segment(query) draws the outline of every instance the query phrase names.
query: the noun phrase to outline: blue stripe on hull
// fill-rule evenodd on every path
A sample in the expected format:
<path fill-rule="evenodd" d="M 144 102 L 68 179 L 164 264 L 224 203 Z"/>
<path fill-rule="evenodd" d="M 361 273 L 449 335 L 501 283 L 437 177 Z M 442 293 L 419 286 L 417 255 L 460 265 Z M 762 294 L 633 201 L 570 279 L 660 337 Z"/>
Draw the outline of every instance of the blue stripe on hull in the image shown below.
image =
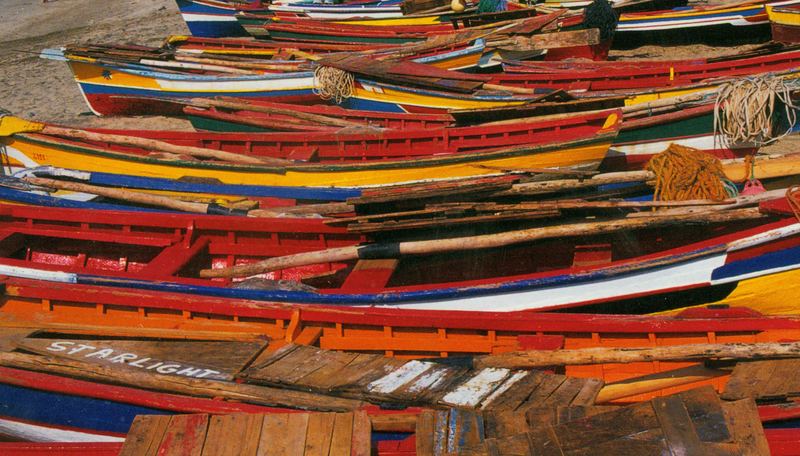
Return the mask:
<path fill-rule="evenodd" d="M 140 414 L 169 414 L 161 410 L 99 399 L 65 395 L 5 384 L 0 384 L 0 415 L 57 426 L 65 426 L 104 432 L 127 433 L 134 418 Z"/>
<path fill-rule="evenodd" d="M 86 95 L 123 95 L 147 97 L 151 98 L 156 97 L 176 97 L 180 98 L 193 97 L 214 97 L 218 96 L 239 97 L 299 97 L 306 96 L 318 99 L 313 93 L 311 89 L 281 90 L 265 91 L 239 92 L 199 92 L 177 91 L 167 91 L 155 89 L 133 88 L 108 86 L 84 82 L 79 84 Z"/>
<path fill-rule="evenodd" d="M 233 22 L 224 20 L 218 21 L 197 21 L 185 20 L 191 34 L 197 37 L 215 38 L 236 37 L 245 37 L 249 35 L 244 28 L 240 25 L 238 21 Z"/>
<path fill-rule="evenodd" d="M 797 267 L 800 262 L 800 247 L 795 247 L 773 252 L 767 253 L 756 257 L 733 262 L 720 267 L 715 270 L 712 275 L 712 280 L 720 280 L 758 272 L 768 270 L 789 267 Z"/>

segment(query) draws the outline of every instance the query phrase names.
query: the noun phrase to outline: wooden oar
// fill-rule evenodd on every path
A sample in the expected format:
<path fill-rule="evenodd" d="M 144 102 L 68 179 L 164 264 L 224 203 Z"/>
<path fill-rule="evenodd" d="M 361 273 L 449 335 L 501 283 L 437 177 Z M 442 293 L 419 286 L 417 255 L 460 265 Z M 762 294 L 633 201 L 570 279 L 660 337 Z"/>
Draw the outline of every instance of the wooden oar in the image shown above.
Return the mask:
<path fill-rule="evenodd" d="M 137 137 L 95 132 L 71 128 L 67 128 L 49 125 L 44 125 L 40 132 L 44 134 L 101 142 L 138 147 L 143 149 L 204 158 L 212 158 L 228 162 L 270 166 L 287 166 L 295 164 L 288 160 L 269 157 L 256 157 L 200 147 L 177 145 L 158 140 Z"/>
<path fill-rule="evenodd" d="M 215 98 L 211 99 L 201 98 L 194 98 L 187 101 L 190 105 L 201 107 L 215 107 L 235 110 L 239 110 L 274 114 L 285 115 L 323 125 L 327 125 L 341 127 L 365 127 L 363 123 L 349 121 L 329 116 L 317 114 L 301 112 L 296 110 L 267 105 L 253 104 L 245 102 L 231 100 L 226 98 Z"/>
<path fill-rule="evenodd" d="M 711 358 L 745 360 L 796 357 L 800 357 L 800 342 L 773 343 L 694 344 L 641 348 L 612 348 L 602 347 L 566 350 L 540 350 L 506 353 L 475 358 L 473 363 L 476 368 L 499 368 L 526 369 L 550 366 L 603 364 L 608 363 L 628 363 L 658 361 L 682 361 L 703 360 Z"/>
<path fill-rule="evenodd" d="M 607 233 L 627 230 L 676 225 L 687 223 L 712 223 L 754 219 L 764 217 L 756 207 L 723 212 L 710 212 L 671 217 L 653 217 L 580 223 L 536 228 L 485 235 L 432 240 L 350 246 L 272 258 L 255 263 L 224 268 L 202 270 L 199 275 L 204 278 L 219 277 L 246 277 L 266 272 L 307 265 L 365 259 L 398 258 L 404 256 L 459 251 L 465 251 L 499 247 L 537 240 L 561 237 L 569 237 Z"/>
<path fill-rule="evenodd" d="M 23 179 L 35 185 L 63 190 L 82 192 L 133 203 L 165 208 L 185 212 L 205 214 L 215 212 L 225 212 L 234 213 L 230 210 L 220 206 L 197 202 L 185 201 L 176 198 L 121 189 L 104 187 L 81 183 L 30 176 Z M 245 215 L 243 211 L 240 215 Z M 209 210 L 210 206 L 214 209 Z"/>

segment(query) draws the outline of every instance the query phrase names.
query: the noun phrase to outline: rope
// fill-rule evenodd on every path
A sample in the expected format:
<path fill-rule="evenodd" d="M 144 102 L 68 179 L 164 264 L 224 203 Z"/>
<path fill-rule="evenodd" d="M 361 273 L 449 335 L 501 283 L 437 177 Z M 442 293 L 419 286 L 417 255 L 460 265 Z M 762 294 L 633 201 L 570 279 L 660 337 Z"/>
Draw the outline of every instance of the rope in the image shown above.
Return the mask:
<path fill-rule="evenodd" d="M 749 77 L 724 84 L 718 89 L 714 112 L 715 146 L 718 136 L 725 145 L 748 144 L 763 146 L 771 143 L 790 133 L 797 120 L 796 107 L 792 102 L 789 87 L 783 79 L 772 77 Z M 784 133 L 777 134 L 779 119 L 774 114 L 779 113 L 782 105 L 785 112 L 785 119 L 789 126 Z"/>
<path fill-rule="evenodd" d="M 343 70 L 331 67 L 319 66 L 314 70 L 314 85 L 313 92 L 324 100 L 333 100 L 337 105 L 354 94 L 354 78 L 353 74 Z"/>
<path fill-rule="evenodd" d="M 652 158 L 648 163 L 646 169 L 654 173 L 656 177 L 654 196 L 654 201 L 675 201 L 699 199 L 723 200 L 731 196 L 731 186 L 735 189 L 734 185 L 725 183 L 726 178 L 720 161 L 715 157 L 699 150 L 678 145 L 672 143 L 668 149 Z"/>
<path fill-rule="evenodd" d="M 796 185 L 788 188 L 786 192 L 786 199 L 796 218 L 800 221 L 800 186 Z"/>

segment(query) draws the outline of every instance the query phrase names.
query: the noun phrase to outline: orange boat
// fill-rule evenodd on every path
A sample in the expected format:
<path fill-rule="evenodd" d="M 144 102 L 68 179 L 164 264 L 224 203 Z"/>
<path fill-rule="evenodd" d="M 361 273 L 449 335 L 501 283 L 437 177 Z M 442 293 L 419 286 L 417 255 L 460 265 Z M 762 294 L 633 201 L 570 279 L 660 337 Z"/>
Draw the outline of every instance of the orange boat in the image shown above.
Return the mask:
<path fill-rule="evenodd" d="M 107 331 L 112 327 L 116 335 L 146 335 L 152 337 L 210 337 L 218 339 L 239 339 L 256 336 L 268 336 L 271 350 L 290 342 L 318 346 L 325 349 L 364 352 L 382 352 L 388 356 L 407 358 L 477 355 L 521 350 L 602 347 L 647 347 L 704 343 L 738 343 L 770 342 L 800 339 L 800 317 L 768 317 L 745 308 L 696 308 L 671 316 L 648 316 L 510 312 L 452 312 L 322 306 L 295 306 L 234 299 L 194 296 L 188 301 L 185 294 L 77 284 L 49 283 L 32 279 L 3 278 L 5 292 L 0 309 L 0 326 L 48 328 L 66 332 Z M 679 380 L 655 378 L 634 396 L 618 392 L 609 397 L 626 402 L 647 399 L 654 391 L 661 395 L 710 383 L 720 390 L 728 378 L 724 372 L 684 362 L 640 362 L 628 364 L 607 364 L 584 366 L 569 366 L 559 371 L 571 376 L 600 378 L 611 384 L 635 377 L 679 369 Z"/>

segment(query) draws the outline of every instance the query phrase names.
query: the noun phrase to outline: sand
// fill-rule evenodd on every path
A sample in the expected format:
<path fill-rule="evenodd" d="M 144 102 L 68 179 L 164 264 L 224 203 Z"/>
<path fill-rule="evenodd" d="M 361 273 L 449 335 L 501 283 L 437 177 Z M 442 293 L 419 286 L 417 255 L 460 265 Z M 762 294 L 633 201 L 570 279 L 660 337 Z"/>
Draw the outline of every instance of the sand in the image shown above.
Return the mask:
<path fill-rule="evenodd" d="M 144 128 L 188 128 L 188 122 L 180 119 L 154 118 L 98 118 L 90 112 L 65 62 L 41 59 L 37 56 L 42 49 L 84 42 L 131 43 L 158 46 L 169 34 L 188 34 L 188 29 L 179 14 L 174 0 L 47 0 L 2 0 L 0 11 L 0 28 L 4 33 L 0 38 L 0 107 L 17 115 L 32 119 L 75 125 Z"/>
<path fill-rule="evenodd" d="M 5 32 L 0 38 L 0 107 L 17 115 L 32 119 L 79 126 L 90 126 L 153 129 L 191 129 L 187 120 L 157 117 L 102 118 L 94 116 L 88 109 L 66 64 L 62 62 L 41 59 L 37 56 L 42 49 L 76 43 L 94 42 L 117 43 L 130 43 L 157 46 L 170 34 L 187 34 L 188 30 L 179 14 L 174 0 L 47 0 L 1 0 L 0 17 L 0 29 Z M 755 46 L 714 47 L 702 45 L 686 46 L 644 46 L 632 49 L 612 51 L 610 59 L 646 58 L 651 59 L 675 59 L 732 54 L 750 49 Z M 800 138 L 796 135 L 782 140 L 764 150 L 774 153 L 794 152 L 800 144 Z"/>

